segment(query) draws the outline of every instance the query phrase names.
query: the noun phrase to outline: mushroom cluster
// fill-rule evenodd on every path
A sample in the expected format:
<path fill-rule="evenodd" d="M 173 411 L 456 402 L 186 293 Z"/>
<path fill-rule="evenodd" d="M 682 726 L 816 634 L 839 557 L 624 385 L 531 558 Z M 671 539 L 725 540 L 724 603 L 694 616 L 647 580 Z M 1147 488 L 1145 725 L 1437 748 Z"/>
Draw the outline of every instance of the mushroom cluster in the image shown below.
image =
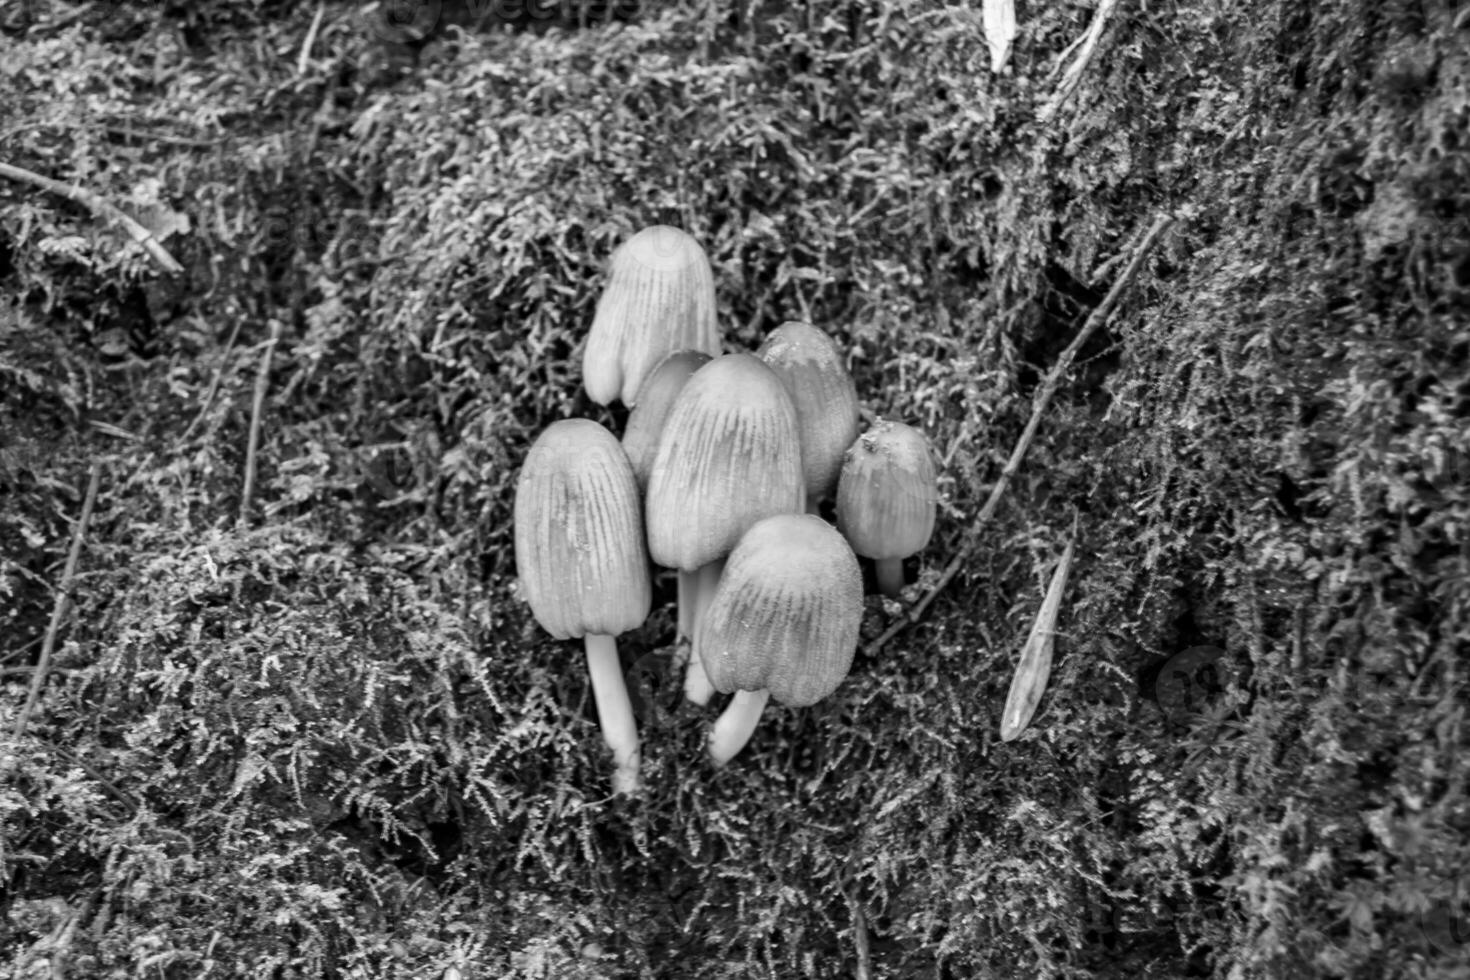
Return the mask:
<path fill-rule="evenodd" d="M 650 561 L 676 571 L 678 648 L 688 650 L 684 695 L 692 704 L 706 705 L 715 691 L 733 696 L 712 727 L 708 749 L 714 765 L 724 765 L 746 745 L 768 700 L 803 707 L 830 695 L 848 674 L 857 644 L 863 605 L 859 555 L 873 560 L 881 591 L 897 598 L 903 584 L 902 560 L 924 548 L 934 527 L 937 480 L 927 440 L 917 429 L 881 419 L 859 436 L 859 393 L 834 340 L 814 325 L 788 321 L 772 331 L 755 353 L 720 353 L 712 267 L 698 242 L 680 229 L 655 225 L 636 234 L 616 249 L 584 350 L 583 385 L 598 405 L 620 400 L 631 411 L 621 440 L 594 420 L 556 421 L 533 444 L 517 482 L 514 539 L 520 587 L 540 625 L 558 639 L 583 638 L 599 720 L 614 761 L 613 790 L 630 794 L 638 789 L 639 739 L 613 638 L 642 624 L 651 607 Z M 820 516 L 826 502 L 835 503 L 836 528 Z"/>

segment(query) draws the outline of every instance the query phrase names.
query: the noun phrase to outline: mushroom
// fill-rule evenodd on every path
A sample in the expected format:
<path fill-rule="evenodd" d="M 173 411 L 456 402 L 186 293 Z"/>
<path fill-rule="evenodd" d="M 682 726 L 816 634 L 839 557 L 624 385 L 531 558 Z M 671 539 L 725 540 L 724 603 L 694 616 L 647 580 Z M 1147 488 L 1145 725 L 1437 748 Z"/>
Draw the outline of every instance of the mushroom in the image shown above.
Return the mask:
<path fill-rule="evenodd" d="M 707 257 L 698 242 L 680 229 L 659 225 L 642 230 L 621 245 L 611 259 L 609 281 L 599 300 L 583 356 L 584 387 L 593 401 L 604 406 L 618 399 L 632 408 L 644 378 L 667 353 L 683 349 L 701 351 L 713 357 L 719 354 L 713 275 Z"/>
<path fill-rule="evenodd" d="M 803 470 L 809 512 L 815 513 L 821 500 L 831 495 L 836 487 L 846 450 L 858 435 L 859 407 L 857 388 L 833 339 L 823 331 L 807 323 L 792 321 L 782 324 L 769 334 L 757 353 L 781 377 L 796 406 L 800 426 Z"/>
<path fill-rule="evenodd" d="M 680 571 L 680 597 L 693 596 L 692 612 L 680 614 L 692 637 L 697 634 L 699 616 L 719 583 L 720 563 L 750 526 L 766 516 L 802 511 L 804 503 L 796 409 L 776 373 L 751 354 L 732 354 L 713 359 L 694 373 L 675 401 L 660 439 L 648 485 L 646 508 L 649 550 L 655 562 Z M 699 664 L 698 643 L 692 644 L 685 695 L 697 704 L 706 704 L 713 691 Z"/>
<path fill-rule="evenodd" d="M 617 438 L 599 424 L 582 418 L 554 422 L 535 440 L 518 476 L 513 516 L 515 553 L 521 590 L 542 628 L 559 640 L 582 637 L 602 734 L 615 759 L 613 786 L 616 793 L 633 793 L 638 786 L 639 746 L 632 708 L 619 661 L 615 637 L 642 624 L 651 608 L 651 589 L 636 479 Z"/>
<path fill-rule="evenodd" d="M 711 360 L 710 354 L 695 350 L 681 350 L 666 355 L 643 381 L 638 392 L 636 406 L 629 415 L 622 439 L 622 445 L 631 463 L 641 491 L 646 491 L 660 436 L 676 398 L 695 371 Z"/>
<path fill-rule="evenodd" d="M 806 513 L 768 517 L 750 528 L 730 555 L 721 582 L 698 628 L 697 647 L 714 688 L 735 696 L 713 726 L 708 747 L 717 767 L 732 759 L 750 739 L 768 697 L 788 706 L 809 706 L 832 693 L 849 672 L 859 636 L 862 611 L 862 579 L 857 560 L 842 535 L 820 518 Z"/>
<path fill-rule="evenodd" d="M 837 489 L 837 524 L 856 554 L 873 559 L 879 587 L 883 594 L 897 599 L 903 585 L 902 559 L 923 550 L 933 532 L 937 503 L 937 479 L 927 439 L 920 431 L 901 422 L 879 420 L 850 446 L 845 457 Z"/>

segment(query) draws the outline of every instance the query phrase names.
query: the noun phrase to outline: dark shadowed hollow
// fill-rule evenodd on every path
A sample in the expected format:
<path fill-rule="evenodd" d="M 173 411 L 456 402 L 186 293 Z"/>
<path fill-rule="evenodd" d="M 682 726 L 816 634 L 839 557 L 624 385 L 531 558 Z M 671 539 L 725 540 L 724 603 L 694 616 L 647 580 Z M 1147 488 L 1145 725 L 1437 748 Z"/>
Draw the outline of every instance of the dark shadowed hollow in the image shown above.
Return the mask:
<path fill-rule="evenodd" d="M 1022 2 L 1008 66 L 992 74 L 978 0 L 658 3 L 481 26 L 447 3 L 417 36 L 396 36 L 357 4 L 22 2 L 0 7 L 0 162 L 101 196 L 148 228 L 185 270 L 170 276 L 122 231 L 59 192 L 0 175 L 0 973 L 14 977 L 645 978 L 1464 978 L 1470 951 L 1465 705 L 1470 509 L 1470 16 L 1449 0 L 1118 3 L 1071 97 L 1043 119 L 1094 5 Z M 967 545 L 972 556 L 917 623 L 857 660 L 837 693 L 811 708 L 770 707 L 747 750 L 716 774 L 702 756 L 709 711 L 678 707 L 678 680 L 659 676 L 673 632 L 673 578 L 659 577 L 651 619 L 619 642 L 643 712 L 643 796 L 613 800 L 580 649 L 542 633 L 516 592 L 510 520 L 515 474 L 536 433 L 561 417 L 625 423 L 581 392 L 580 353 L 612 249 L 640 226 L 682 226 L 710 253 L 726 351 L 751 350 L 786 319 L 817 323 L 844 350 L 866 412 L 922 428 L 941 463 L 935 538 L 905 565 L 912 602 Z M 1075 517 L 1078 537 L 1049 687 L 1026 734 L 1002 744 L 999 719 L 1012 671 Z M 1066 377 L 994 519 L 974 528 L 1044 378 L 1161 214 L 1175 218 Z M 100 485 L 58 631 L 46 638 L 92 468 Z M 863 637 L 881 634 L 901 608 L 869 598 Z M 261 392 L 253 494 L 242 491 L 256 391 Z M 45 683 L 23 733 L 12 733 L 46 649 Z"/>

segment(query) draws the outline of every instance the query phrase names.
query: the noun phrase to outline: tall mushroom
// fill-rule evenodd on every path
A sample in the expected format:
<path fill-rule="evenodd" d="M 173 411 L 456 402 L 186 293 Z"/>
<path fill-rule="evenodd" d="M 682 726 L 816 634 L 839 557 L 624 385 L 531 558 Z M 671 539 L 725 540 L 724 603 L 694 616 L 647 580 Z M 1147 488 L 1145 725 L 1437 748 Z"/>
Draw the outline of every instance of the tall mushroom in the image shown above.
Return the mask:
<path fill-rule="evenodd" d="M 716 765 L 724 765 L 740 751 L 752 735 L 768 697 L 788 706 L 808 706 L 831 694 L 848 674 L 857 644 L 862 612 L 862 579 L 857 560 L 842 535 L 817 516 L 788 514 L 766 518 L 749 529 L 730 555 L 721 582 L 698 628 L 697 645 L 714 688 L 735 696 L 712 728 L 708 751 Z"/>
<path fill-rule="evenodd" d="M 918 430 L 900 422 L 879 420 L 848 448 L 837 489 L 837 525 L 858 555 L 873 559 L 880 590 L 889 597 L 897 598 L 903 585 L 902 559 L 923 550 L 933 532 L 937 505 L 937 479 L 927 438 Z"/>
<path fill-rule="evenodd" d="M 651 588 L 637 486 L 629 463 L 616 437 L 595 421 L 572 419 L 555 422 L 538 437 L 529 451 L 518 478 L 513 516 L 516 561 L 521 589 L 540 625 L 559 640 L 582 637 L 602 734 L 615 759 L 614 792 L 631 793 L 637 789 L 639 764 L 638 736 L 614 637 L 643 623 L 651 607 Z"/>
<path fill-rule="evenodd" d="M 779 326 L 768 335 L 757 353 L 780 376 L 796 406 L 801 434 L 803 472 L 809 511 L 815 513 L 820 501 L 835 492 L 845 452 L 858 435 L 859 401 L 856 386 L 833 339 L 818 327 L 792 320 Z"/>
<path fill-rule="evenodd" d="M 681 350 L 666 355 L 647 376 L 639 389 L 636 406 L 629 414 L 622 440 L 623 447 L 632 465 L 641 490 L 646 490 L 660 438 L 677 396 L 696 371 L 711 360 L 711 356 L 701 351 Z"/>
<path fill-rule="evenodd" d="M 751 354 L 732 354 L 713 359 L 695 372 L 678 396 L 662 433 L 648 485 L 646 505 L 649 550 L 655 562 L 678 570 L 685 579 L 681 594 L 694 596 L 690 635 L 697 635 L 699 615 L 712 596 L 720 575 L 720 563 L 752 524 L 767 516 L 801 511 L 804 505 L 797 412 L 779 377 L 759 359 Z M 698 642 L 692 645 L 685 695 L 697 704 L 706 704 L 713 691 L 700 665 Z"/>
<path fill-rule="evenodd" d="M 713 274 L 707 256 L 696 240 L 680 229 L 659 225 L 642 230 L 618 247 L 611 259 L 609 281 L 600 298 L 583 354 L 583 384 L 593 401 L 603 405 L 619 399 L 628 407 L 634 406 L 641 382 L 667 353 L 684 349 L 701 351 L 713 357 L 719 354 Z"/>

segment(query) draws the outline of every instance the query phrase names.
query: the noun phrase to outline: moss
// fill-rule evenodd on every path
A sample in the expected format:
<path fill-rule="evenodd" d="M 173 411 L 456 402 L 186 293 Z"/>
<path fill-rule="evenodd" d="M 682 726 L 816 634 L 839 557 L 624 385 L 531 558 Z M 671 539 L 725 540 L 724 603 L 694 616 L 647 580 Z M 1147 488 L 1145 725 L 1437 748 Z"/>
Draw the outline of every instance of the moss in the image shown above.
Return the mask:
<path fill-rule="evenodd" d="M 12 709 L 23 700 L 90 463 L 106 474 L 42 711 L 5 752 L 2 958 L 31 969 L 76 914 L 67 960 L 75 975 L 411 976 L 459 964 L 467 975 L 597 977 L 851 976 L 865 926 L 873 976 L 1452 976 L 1464 958 L 1465 742 L 1456 699 L 1466 630 L 1467 416 L 1470 65 L 1448 4 L 1120 5 L 1074 97 L 1049 126 L 1036 121 L 1058 57 L 1092 15 L 1077 5 L 1027 5 L 1010 72 L 996 78 L 969 8 L 824 2 L 723 11 L 645 10 L 639 23 L 512 34 L 443 32 L 406 75 L 373 74 L 379 41 L 345 5 L 329 4 L 306 72 L 295 61 L 314 11 L 269 4 L 83 5 L 65 26 L 8 17 L 6 161 L 88 187 L 151 221 L 188 272 L 174 281 L 81 208 L 13 181 L 0 183 L 0 682 Z M 977 532 L 976 558 L 914 626 L 813 709 L 772 709 L 739 763 L 716 775 L 699 764 L 706 716 L 657 700 L 672 623 L 665 608 L 623 645 L 649 687 L 643 800 L 605 798 L 602 749 L 576 652 L 539 634 L 515 592 L 509 521 L 515 473 L 536 432 L 573 414 L 623 424 L 582 396 L 577 362 L 608 254 L 633 229 L 662 220 L 687 228 L 709 248 L 729 344 L 750 350 L 779 322 L 806 319 L 839 340 L 869 411 L 923 427 L 944 463 L 937 534 L 917 564 L 921 588 Z M 971 522 L 1026 420 L 1035 385 L 1115 279 L 1134 241 L 1162 210 L 1181 215 L 1057 400 L 995 521 L 973 533 Z M 998 720 L 1011 670 L 1075 511 L 1082 529 L 1050 689 L 1027 736 L 1002 745 Z M 257 353 L 274 320 L 284 328 L 269 377 L 254 524 L 235 526 Z M 1204 645 L 1223 652 L 1180 703 L 1154 697 L 1176 654 Z"/>

